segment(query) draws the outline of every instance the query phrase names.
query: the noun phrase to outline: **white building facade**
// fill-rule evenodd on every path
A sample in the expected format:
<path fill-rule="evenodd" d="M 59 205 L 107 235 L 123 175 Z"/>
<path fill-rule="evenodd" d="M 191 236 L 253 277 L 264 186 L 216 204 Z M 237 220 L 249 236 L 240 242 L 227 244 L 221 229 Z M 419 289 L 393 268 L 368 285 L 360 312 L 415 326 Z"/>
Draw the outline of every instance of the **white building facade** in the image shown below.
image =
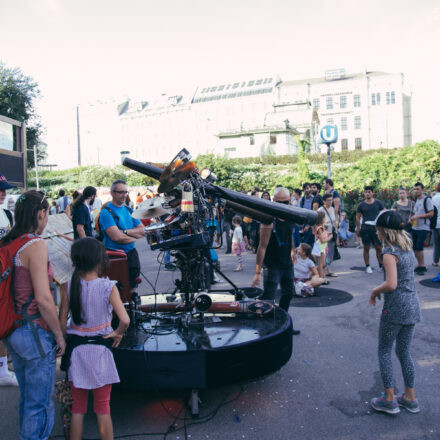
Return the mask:
<path fill-rule="evenodd" d="M 325 77 L 294 81 L 288 81 L 281 84 L 279 91 L 279 99 L 281 103 L 293 101 L 306 98 L 318 112 L 321 125 L 338 125 L 339 141 L 334 145 L 335 151 L 360 149 L 365 150 L 383 148 L 391 148 L 407 146 L 412 144 L 411 119 L 411 97 L 405 86 L 403 74 L 394 74 L 379 72 L 370 72 L 348 75 L 342 70 L 329 71 Z"/>
<path fill-rule="evenodd" d="M 336 151 L 360 149 L 392 148 L 411 145 L 411 97 L 405 86 L 403 75 L 378 72 L 367 72 L 356 74 L 347 74 L 342 70 L 327 72 L 325 77 L 291 81 L 282 81 L 276 76 L 198 87 L 192 95 L 162 95 L 154 99 L 136 102 L 128 100 L 114 107 L 114 114 L 108 119 L 111 123 L 100 120 L 100 125 L 108 128 L 106 134 L 119 144 L 119 148 L 113 146 L 105 157 L 105 164 L 120 162 L 118 151 L 130 151 L 130 156 L 140 161 L 167 162 L 182 148 L 186 148 L 194 155 L 210 153 L 232 157 L 246 157 L 267 154 L 297 154 L 297 137 L 309 139 L 311 143 L 310 152 L 324 151 L 319 140 L 319 127 L 331 123 L 339 127 L 339 140 L 334 146 Z M 87 135 L 81 137 L 82 150 L 86 151 L 89 159 L 103 164 L 100 152 L 96 151 L 100 143 L 96 137 L 89 137 L 93 144 L 87 144 Z M 91 120 L 82 124 L 91 133 L 99 131 L 91 129 Z"/>

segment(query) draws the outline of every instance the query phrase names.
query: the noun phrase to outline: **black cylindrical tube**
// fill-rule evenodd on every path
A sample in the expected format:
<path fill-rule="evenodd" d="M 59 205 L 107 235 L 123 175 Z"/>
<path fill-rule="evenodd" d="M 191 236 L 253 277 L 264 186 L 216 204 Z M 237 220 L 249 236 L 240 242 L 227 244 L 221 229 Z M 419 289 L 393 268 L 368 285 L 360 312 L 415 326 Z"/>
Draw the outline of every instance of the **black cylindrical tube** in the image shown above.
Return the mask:
<path fill-rule="evenodd" d="M 164 170 L 154 166 L 150 164 L 137 161 L 129 158 L 125 158 L 122 163 L 125 166 L 157 180 L 159 180 L 160 176 Z"/>
<path fill-rule="evenodd" d="M 210 184 L 206 189 L 207 192 L 218 197 L 240 204 L 268 215 L 271 215 L 280 219 L 291 221 L 297 224 L 303 224 L 312 225 L 316 223 L 317 217 L 317 213 L 314 211 L 274 202 L 241 193 L 222 187 Z"/>

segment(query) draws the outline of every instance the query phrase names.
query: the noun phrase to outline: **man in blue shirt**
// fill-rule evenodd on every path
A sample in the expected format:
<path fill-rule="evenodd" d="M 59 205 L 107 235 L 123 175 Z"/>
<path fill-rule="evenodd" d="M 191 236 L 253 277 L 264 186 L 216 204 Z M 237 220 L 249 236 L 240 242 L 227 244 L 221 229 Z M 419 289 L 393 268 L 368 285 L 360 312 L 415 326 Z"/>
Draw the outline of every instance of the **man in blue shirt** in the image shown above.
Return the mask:
<path fill-rule="evenodd" d="M 138 238 L 144 237 L 144 226 L 139 220 L 132 217 L 132 210 L 125 205 L 125 200 L 128 193 L 126 182 L 122 180 L 116 180 L 111 187 L 111 191 L 112 201 L 104 206 L 100 213 L 99 220 L 99 225 L 104 237 L 102 242 L 106 248 L 112 250 L 122 250 L 127 254 L 127 258 L 130 281 L 130 287 L 132 292 L 136 286 L 136 279 L 140 273 L 140 265 L 139 256 L 135 247 L 135 243 Z"/>

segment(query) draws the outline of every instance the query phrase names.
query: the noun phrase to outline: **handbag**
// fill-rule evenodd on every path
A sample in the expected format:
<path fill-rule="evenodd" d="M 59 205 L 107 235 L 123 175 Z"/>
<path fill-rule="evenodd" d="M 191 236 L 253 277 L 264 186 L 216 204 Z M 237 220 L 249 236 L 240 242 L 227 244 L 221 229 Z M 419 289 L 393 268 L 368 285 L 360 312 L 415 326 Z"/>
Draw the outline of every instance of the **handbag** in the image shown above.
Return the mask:
<path fill-rule="evenodd" d="M 323 207 L 329 218 L 331 223 L 333 232 L 332 237 L 332 241 L 335 241 L 336 243 L 337 237 L 337 232 L 334 226 L 333 222 L 329 213 L 325 207 Z M 333 261 L 336 261 L 342 259 L 335 242 L 334 250 Z"/>

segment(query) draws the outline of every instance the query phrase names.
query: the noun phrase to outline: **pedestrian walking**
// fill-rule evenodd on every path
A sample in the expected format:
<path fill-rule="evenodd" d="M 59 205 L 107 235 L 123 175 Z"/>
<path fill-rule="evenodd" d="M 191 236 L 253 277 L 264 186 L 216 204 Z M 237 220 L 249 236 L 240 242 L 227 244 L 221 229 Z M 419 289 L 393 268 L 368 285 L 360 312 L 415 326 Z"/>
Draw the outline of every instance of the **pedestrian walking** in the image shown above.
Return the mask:
<path fill-rule="evenodd" d="M 313 202 L 314 198 L 311 189 L 310 183 L 304 183 L 302 188 L 304 193 L 299 202 L 299 207 L 305 209 L 313 210 Z M 314 241 L 314 235 L 312 229 L 310 225 L 304 225 L 302 232 L 302 242 L 309 244 L 313 249 Z"/>
<path fill-rule="evenodd" d="M 364 195 L 365 199 L 358 205 L 356 213 L 356 235 L 362 239 L 363 249 L 363 256 L 367 274 L 373 273 L 370 263 L 369 251 L 371 246 L 375 246 L 376 254 L 380 269 L 382 266 L 382 246 L 376 232 L 376 228 L 368 222 L 374 221 L 382 210 L 384 210 L 384 206 L 382 202 L 374 198 L 374 188 L 368 185 L 364 187 Z"/>
<path fill-rule="evenodd" d="M 385 282 L 373 289 L 369 302 L 375 307 L 377 299 L 384 295 L 384 303 L 380 321 L 378 353 L 380 371 L 385 391 L 382 396 L 371 399 L 371 405 L 375 410 L 397 415 L 400 411 L 399 407 L 403 407 L 412 413 L 420 412 L 419 403 L 415 396 L 415 373 L 414 364 L 410 352 L 411 344 L 414 336 L 415 324 L 421 321 L 421 314 L 418 296 L 414 280 L 414 259 L 411 240 L 409 236 L 404 230 L 404 222 L 402 218 L 397 212 L 389 210 L 381 213 L 376 221 L 370 222 L 370 225 L 376 225 L 378 235 L 383 244 L 383 259 L 385 271 Z M 400 363 L 405 385 L 405 391 L 396 397 L 394 393 L 394 378 L 392 360 L 392 350 L 394 342 L 396 342 L 396 353 Z"/>

